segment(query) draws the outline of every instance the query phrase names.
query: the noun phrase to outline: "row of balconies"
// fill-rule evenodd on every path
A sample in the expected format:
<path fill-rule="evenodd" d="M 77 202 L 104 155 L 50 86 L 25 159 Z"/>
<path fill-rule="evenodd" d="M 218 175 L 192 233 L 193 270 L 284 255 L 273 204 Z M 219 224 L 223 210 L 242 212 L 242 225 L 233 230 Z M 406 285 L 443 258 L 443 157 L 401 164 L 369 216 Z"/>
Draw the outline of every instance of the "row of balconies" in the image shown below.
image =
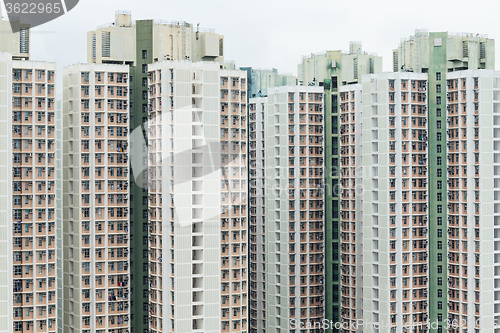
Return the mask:
<path fill-rule="evenodd" d="M 37 69 L 21 69 L 15 68 L 13 70 L 12 79 L 14 83 L 18 82 L 26 82 L 33 83 L 31 82 L 42 83 L 55 83 L 55 70 Z"/>
<path fill-rule="evenodd" d="M 33 111 L 29 111 L 21 112 L 13 112 L 12 119 L 13 125 L 51 125 L 55 125 L 55 121 L 54 112 L 49 111 L 47 114 L 44 112 L 39 112 L 41 113 L 36 112 L 37 115 L 36 120 L 33 116 Z"/>

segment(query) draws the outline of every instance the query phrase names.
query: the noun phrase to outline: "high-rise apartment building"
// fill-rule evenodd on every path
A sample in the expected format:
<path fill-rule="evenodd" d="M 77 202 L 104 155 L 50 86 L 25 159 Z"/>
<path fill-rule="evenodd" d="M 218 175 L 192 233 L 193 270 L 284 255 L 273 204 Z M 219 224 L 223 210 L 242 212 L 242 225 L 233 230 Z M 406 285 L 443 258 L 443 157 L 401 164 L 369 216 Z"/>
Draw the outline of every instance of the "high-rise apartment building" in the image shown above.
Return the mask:
<path fill-rule="evenodd" d="M 394 70 L 428 73 L 428 106 L 429 170 L 429 197 L 433 199 L 439 196 L 443 198 L 443 202 L 429 201 L 429 221 L 443 220 L 445 226 L 447 222 L 447 211 L 438 206 L 447 207 L 447 189 L 446 174 L 438 173 L 438 169 L 446 170 L 447 166 L 446 152 L 441 141 L 445 140 L 447 128 L 445 113 L 447 105 L 445 84 L 446 86 L 447 75 L 451 72 L 469 69 L 494 69 L 495 60 L 494 51 L 494 40 L 478 34 L 456 34 L 444 32 L 428 32 L 424 30 L 417 30 L 415 35 L 402 40 L 397 50 L 393 52 Z M 431 254 L 429 258 L 430 281 L 436 281 L 436 279 L 447 280 L 447 269 L 438 270 L 437 255 L 446 258 L 446 247 L 439 248 L 438 241 L 447 242 L 446 233 L 443 240 L 439 239 L 438 234 L 442 227 L 432 222 L 429 226 L 429 242 L 431 251 L 436 251 L 436 255 Z M 441 325 L 445 323 L 437 318 L 448 318 L 446 308 L 438 308 L 438 303 L 446 304 L 448 295 L 446 287 L 441 288 L 432 282 L 429 287 L 430 303 L 429 301 L 430 322 L 439 321 Z M 442 183 L 441 187 L 437 186 L 438 182 Z M 438 159 L 443 163 L 438 165 Z M 438 291 L 442 289 L 442 294 Z"/>
<path fill-rule="evenodd" d="M 265 206 L 265 132 L 265 119 L 267 107 L 267 97 L 257 97 L 252 99 L 248 106 L 249 140 L 248 144 L 249 174 L 249 255 L 250 259 L 249 272 L 249 284 L 250 332 L 266 332 L 267 325 L 266 324 L 266 252 L 265 235 L 266 229 Z"/>
<path fill-rule="evenodd" d="M 346 331 L 379 331 L 386 328 L 392 332 L 419 331 L 442 331 L 448 325 L 452 331 L 496 331 L 495 320 L 500 319 L 495 290 L 500 281 L 495 273 L 499 268 L 496 240 L 500 235 L 498 212 L 495 208 L 499 157 L 495 147 L 500 146 L 500 75 L 490 70 L 467 70 L 448 73 L 447 80 L 437 79 L 447 98 L 436 101 L 435 117 L 431 116 L 432 105 L 429 101 L 432 89 L 430 75 L 423 73 L 384 73 L 364 76 L 362 85 L 351 85 L 340 88 L 341 129 L 342 217 L 342 318 Z M 356 273 L 360 271 L 358 251 L 362 251 L 362 281 Z M 432 142 L 430 133 L 447 126 L 444 136 L 437 132 Z M 362 284 L 362 305 L 356 298 L 361 290 L 354 290 L 358 283 Z M 361 200 L 357 189 L 361 179 L 363 193 Z M 354 322 L 362 318 L 366 326 L 357 326 Z M 377 322 L 384 326 L 377 328 L 368 324 Z M 361 239 L 356 232 L 362 227 Z M 431 152 L 431 145 L 436 145 L 436 150 Z M 436 215 L 430 209 L 436 205 Z M 361 217 L 357 211 L 361 203 Z M 437 311 L 432 313 L 432 303 Z M 444 194 L 438 191 L 447 188 Z"/>
<path fill-rule="evenodd" d="M 8 203 L 0 208 L 1 233 L 0 242 L 2 249 L 0 256 L 0 265 L 1 269 L 0 273 L 3 278 L 0 287 L 1 291 L 0 302 L 1 313 L 0 320 L 2 324 L 0 331 L 3 333 L 9 332 L 14 324 L 12 311 L 13 305 L 14 279 L 12 271 L 14 254 L 12 237 L 13 233 L 13 224 L 12 220 L 13 208 L 13 203 L 12 199 L 13 193 L 13 150 L 11 129 L 13 121 L 11 114 L 8 110 L 12 108 L 10 102 L 12 99 L 12 54 L 1 52 L 0 57 L 0 121 L 2 130 L 0 132 L 0 139 L 4 143 L 0 147 L 0 165 L 1 174 L 0 178 L 1 194 L 1 201 Z"/>
<path fill-rule="evenodd" d="M 325 299 L 325 318 L 333 322 L 341 322 L 341 268 L 340 255 L 342 238 L 340 222 L 341 212 L 339 188 L 342 178 L 340 172 L 340 152 L 342 145 L 340 134 L 340 115 L 339 108 L 340 102 L 339 89 L 343 86 L 360 82 L 363 75 L 382 72 L 382 58 L 373 54 L 362 52 L 361 42 L 351 42 L 349 46 L 349 52 L 335 51 L 328 51 L 324 53 L 311 54 L 302 58 L 302 63 L 298 65 L 298 81 L 305 85 L 324 86 L 325 122 L 325 186 L 327 190 L 325 194 Z"/>
<path fill-rule="evenodd" d="M 340 271 L 341 299 L 341 321 L 347 324 L 347 327 L 352 328 L 352 324 L 363 317 L 362 307 L 363 297 L 363 227 L 362 174 L 361 162 L 363 157 L 362 132 L 361 84 L 353 84 L 340 87 L 339 116 L 339 128 L 340 140 L 339 158 L 340 168 L 339 172 L 341 180 L 336 189 L 340 198 L 340 258 L 341 264 Z"/>
<path fill-rule="evenodd" d="M 62 253 L 60 245 L 61 231 L 61 213 L 60 208 L 61 189 L 59 180 L 61 176 L 60 161 L 61 156 L 56 151 L 60 143 L 56 131 L 57 122 L 55 112 L 55 63 L 32 61 L 11 60 L 17 57 L 9 53 L 1 53 L 0 70 L 0 85 L 3 92 L 0 99 L 2 130 L 2 156 L 1 160 L 3 205 L 1 211 L 2 217 L 2 251 L 1 255 L 2 279 L 2 296 L 0 302 L 2 309 L 0 331 L 5 332 L 61 332 L 58 327 L 63 319 L 58 311 L 61 307 L 61 263 Z"/>
<path fill-rule="evenodd" d="M 469 330 L 492 332 L 497 331 L 500 318 L 500 301 L 496 290 L 500 284 L 500 254 L 499 249 L 500 227 L 499 202 L 500 194 L 500 126 L 500 72 L 487 70 L 468 70 L 448 74 L 446 84 L 446 122 L 447 126 L 446 135 L 443 139 L 447 139 L 446 147 L 442 145 L 446 152 L 447 167 L 443 172 L 447 177 L 447 207 L 447 220 L 442 224 L 448 228 L 442 231 L 447 234 L 447 242 L 442 245 L 449 251 L 443 260 L 446 264 L 448 277 L 443 284 L 448 286 L 447 302 L 442 305 L 448 309 L 448 319 L 457 322 L 462 330 L 465 326 Z"/>
<path fill-rule="evenodd" d="M 129 67 L 124 65 L 102 64 L 77 64 L 65 68 L 63 73 L 64 165 L 64 262 L 64 332 L 130 333 L 130 283 L 129 244 L 130 237 L 129 224 L 129 180 L 128 141 L 129 96 L 128 91 Z"/>
<path fill-rule="evenodd" d="M 264 170 L 265 144 L 265 113 L 267 101 L 266 97 L 269 88 L 284 86 L 294 86 L 298 84 L 296 77 L 290 74 L 284 74 L 278 73 L 277 69 L 267 70 L 242 67 L 239 69 L 247 71 L 249 98 L 253 98 L 253 102 L 249 106 L 249 168 L 251 172 L 249 179 L 250 200 L 249 204 L 250 216 L 250 289 L 250 331 L 255 332 L 262 332 L 266 330 L 265 309 L 266 291 L 265 256 L 265 204 L 264 200 L 265 192 Z"/>
<path fill-rule="evenodd" d="M 357 306 L 362 306 L 364 321 L 368 323 L 379 322 L 386 325 L 379 329 L 403 332 L 405 328 L 421 330 L 427 323 L 429 312 L 429 255 L 429 219 L 428 146 L 427 75 L 420 73 L 379 73 L 381 74 L 363 76 L 362 91 L 362 114 L 356 126 L 362 127 L 362 161 L 356 160 L 357 165 L 362 165 L 363 176 L 362 213 L 360 220 L 363 238 L 355 247 L 363 251 L 363 279 L 355 281 L 363 285 L 363 303 Z M 347 307 L 343 311 L 344 317 L 353 320 L 358 311 Z M 353 182 L 346 182 L 342 191 L 352 191 Z M 374 327 L 355 327 L 361 332 Z M 344 128 L 347 136 L 352 128 Z"/>
<path fill-rule="evenodd" d="M 2 333 L 13 331 L 16 324 L 20 332 L 25 327 L 21 320 L 14 322 L 14 315 L 12 310 L 14 306 L 13 298 L 16 293 L 14 286 L 13 264 L 14 254 L 13 232 L 14 228 L 13 218 L 13 181 L 14 177 L 13 172 L 13 160 L 12 129 L 13 120 L 11 114 L 8 110 L 11 110 L 12 90 L 12 58 L 11 54 L 1 52 L 0 57 L 0 122 L 2 130 L 0 132 L 0 139 L 3 143 L 0 149 L 0 167 L 1 169 L 0 184 L 2 190 L 1 195 L 1 201 L 7 203 L 0 208 L 1 233 L 0 244 L 2 248 L 0 259 L 0 263 L 2 280 L 1 287 L 0 306 L 2 314 L 0 318 L 1 322 L 0 329 Z M 22 294 L 19 293 L 19 297 L 22 299 Z M 20 301 L 18 305 L 23 304 Z"/>
<path fill-rule="evenodd" d="M 423 320 L 438 323 L 431 330 L 443 330 L 447 321 L 461 331 L 495 331 L 494 320 L 500 316 L 494 291 L 499 282 L 495 274 L 498 264 L 496 241 L 500 232 L 497 228 L 499 218 L 495 209 L 496 201 L 497 149 L 500 132 L 498 128 L 500 109 L 500 74 L 489 70 L 469 70 L 449 73 L 444 83 L 446 99 L 443 103 L 447 128 L 444 136 L 436 135 L 437 152 L 445 152 L 445 158 L 433 155 L 428 147 L 430 128 L 445 125 L 439 119 L 430 124 L 426 99 L 431 88 L 426 74 L 399 73 L 365 77 L 363 84 L 363 153 L 364 217 L 363 221 L 364 281 L 364 322 L 390 322 L 395 331 L 402 331 L 402 326 L 410 320 L 418 327 Z M 445 218 L 433 216 L 429 209 L 435 202 L 438 214 L 444 214 Z M 438 190 L 447 186 L 446 194 L 437 193 L 433 197 L 431 189 L 434 185 Z M 437 315 L 435 320 L 430 320 L 433 315 L 430 309 L 431 302 L 436 302 Z M 435 247 L 432 242 L 431 225 L 436 228 Z M 432 259 L 436 264 L 436 276 L 431 269 Z M 435 159 L 436 169 L 430 167 L 430 159 Z M 436 295 L 429 294 L 433 285 L 436 289 Z M 435 184 L 431 184 L 434 171 L 437 179 Z M 439 275 L 445 273 L 446 279 Z"/>
<path fill-rule="evenodd" d="M 246 72 L 236 70 L 222 70 L 217 63 L 177 61 L 167 61 L 149 65 L 149 171 L 149 221 L 150 329 L 154 332 L 248 332 L 247 257 L 247 155 L 246 135 L 247 121 Z"/>
<path fill-rule="evenodd" d="M 62 314 L 62 256 L 61 237 L 62 217 L 61 202 L 62 198 L 61 139 L 61 117 L 56 113 L 55 92 L 55 64 L 41 61 L 28 61 L 30 54 L 30 32 L 29 25 L 21 24 L 19 20 L 13 18 L 0 20 L 0 59 L 0 85 L 3 92 L 0 98 L 0 104 L 2 128 L 2 154 L 1 163 L 4 204 L 1 210 L 2 216 L 2 250 L 1 255 L 2 279 L 0 332 L 61 332 Z M 16 33 L 12 32 L 12 28 L 20 30 Z"/>
<path fill-rule="evenodd" d="M 446 133 L 445 110 L 450 110 L 449 100 L 445 99 L 447 74 L 468 69 L 492 68 L 494 64 L 493 41 L 483 36 L 468 34 L 458 35 L 417 31 L 416 35 L 402 41 L 398 50 L 394 52 L 394 70 L 427 73 L 391 76 L 387 73 L 363 77 L 363 85 L 355 85 L 354 74 L 345 76 L 338 96 L 339 78 L 328 79 L 321 69 L 330 62 L 322 58 L 309 60 L 299 67 L 299 79 L 307 77 L 301 71 L 314 74 L 308 81 L 310 85 L 323 85 L 332 98 L 325 98 L 325 110 L 336 110 L 340 99 L 340 118 L 326 114 L 326 137 L 326 164 L 327 168 L 326 185 L 330 185 L 340 197 L 330 206 L 327 190 L 326 219 L 340 215 L 339 251 L 329 237 L 336 236 L 335 223 L 326 223 L 326 280 L 340 281 L 341 289 L 340 319 L 335 319 L 336 297 L 330 297 L 330 286 L 326 285 L 326 299 L 334 302 L 326 307 L 327 318 L 343 322 L 349 331 L 362 331 L 367 328 L 350 325 L 362 317 L 367 322 L 386 322 L 397 332 L 410 323 L 420 328 L 427 319 L 438 324 L 432 331 L 438 331 L 444 327 L 447 319 L 465 320 L 455 314 L 447 315 L 450 306 L 446 296 L 451 294 L 446 285 L 448 274 L 454 267 L 447 265 L 447 260 L 456 259 L 456 255 L 447 253 L 447 225 L 451 219 L 447 215 L 448 185 L 446 170 Z M 328 263 L 329 258 L 337 257 L 336 252 L 340 254 L 340 270 L 335 274 L 335 261 Z M 388 166 L 389 174 L 380 173 L 380 164 Z M 370 68 L 374 63 L 372 59 L 368 64 L 370 74 L 379 72 Z M 380 129 L 390 134 L 379 137 Z M 343 64 L 338 67 L 345 70 L 351 66 Z M 331 67 L 337 67 L 337 61 L 331 61 Z M 332 160 L 327 154 L 332 151 Z M 380 223 L 380 214 L 384 215 Z"/>
<path fill-rule="evenodd" d="M 143 129 L 144 136 L 147 137 L 148 103 L 148 64 L 159 61 L 169 60 L 213 61 L 224 64 L 224 37 L 217 34 L 211 29 L 201 29 L 183 21 L 145 20 L 132 20 L 131 13 L 127 11 L 116 11 L 115 22 L 99 26 L 96 30 L 88 32 L 87 45 L 87 63 L 113 63 L 130 65 L 130 119 L 129 124 L 131 132 L 139 128 Z M 148 331 L 148 285 L 143 282 L 148 278 L 147 270 L 142 269 L 148 264 L 147 245 L 148 230 L 146 226 L 148 222 L 147 161 L 147 139 L 143 143 L 139 143 L 130 151 L 131 161 L 134 161 L 131 169 L 130 178 L 131 185 L 130 194 L 135 200 L 130 201 L 131 232 L 135 235 L 130 244 L 131 249 L 130 260 L 133 271 L 132 275 L 131 286 L 134 290 L 134 300 L 131 310 L 134 330 L 141 332 Z"/>
<path fill-rule="evenodd" d="M 250 228 L 252 252 L 251 273 L 257 277 L 251 286 L 251 293 L 258 297 L 252 306 L 252 331 L 287 332 L 294 330 L 298 332 L 319 332 L 319 323 L 324 317 L 324 157 L 323 144 L 324 136 L 323 99 L 323 87 L 285 86 L 268 90 L 268 97 L 250 99 L 250 155 L 250 185 L 252 216 L 252 224 Z M 258 193 L 264 189 L 264 198 L 257 200 Z M 263 243 L 257 245 L 257 239 Z M 260 278 L 261 272 L 266 277 Z"/>

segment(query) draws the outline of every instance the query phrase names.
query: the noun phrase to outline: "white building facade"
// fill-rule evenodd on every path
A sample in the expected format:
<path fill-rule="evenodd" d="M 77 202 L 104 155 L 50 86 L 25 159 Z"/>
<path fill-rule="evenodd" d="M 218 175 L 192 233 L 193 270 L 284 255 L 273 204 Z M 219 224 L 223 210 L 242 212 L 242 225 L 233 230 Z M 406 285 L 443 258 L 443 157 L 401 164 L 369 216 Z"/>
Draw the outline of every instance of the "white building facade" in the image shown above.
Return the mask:
<path fill-rule="evenodd" d="M 129 333 L 129 300 L 131 292 L 129 288 L 129 217 L 128 204 L 129 200 L 128 123 L 128 65 L 94 65 L 78 64 L 64 68 L 63 86 L 64 158 L 64 270 L 64 332 Z"/>
<path fill-rule="evenodd" d="M 267 98 L 263 97 L 250 99 L 249 106 L 249 210 L 250 214 L 249 219 L 249 223 L 250 279 L 250 332 L 266 332 L 267 327 L 266 322 L 266 252 L 265 235 L 266 231 L 265 200 L 265 119 L 267 107 Z"/>
<path fill-rule="evenodd" d="M 375 75 L 367 75 L 363 77 L 362 92 L 363 187 L 363 318 L 366 323 L 382 322 L 394 332 L 404 332 L 406 325 L 416 325 L 417 330 L 428 318 L 428 251 L 427 172 L 427 109 L 426 105 L 427 91 L 427 75 L 408 73 L 382 73 Z M 370 327 L 374 332 L 378 329 Z M 362 331 L 366 328 L 357 328 Z"/>
<path fill-rule="evenodd" d="M 362 188 L 363 170 L 361 166 L 363 162 L 362 111 L 362 84 L 357 84 L 341 86 L 340 91 L 340 170 L 341 182 L 339 188 L 331 191 L 338 191 L 341 198 L 341 209 L 340 213 L 341 223 L 341 286 L 342 322 L 350 329 L 356 326 L 357 320 L 363 318 L 362 306 L 363 298 L 363 211 Z M 359 327 L 353 331 L 363 331 Z"/>
<path fill-rule="evenodd" d="M 246 80 L 246 72 L 233 70 L 221 70 L 219 64 L 174 61 L 156 63 L 149 66 L 149 184 L 150 307 L 150 328 L 155 332 L 247 332 L 248 301 L 247 290 L 247 211 Z"/>
<path fill-rule="evenodd" d="M 267 332 L 312 332 L 318 329 L 324 314 L 324 187 L 323 114 L 323 87 L 285 86 L 268 90 L 267 107 L 265 114 L 265 210 L 266 316 Z"/>

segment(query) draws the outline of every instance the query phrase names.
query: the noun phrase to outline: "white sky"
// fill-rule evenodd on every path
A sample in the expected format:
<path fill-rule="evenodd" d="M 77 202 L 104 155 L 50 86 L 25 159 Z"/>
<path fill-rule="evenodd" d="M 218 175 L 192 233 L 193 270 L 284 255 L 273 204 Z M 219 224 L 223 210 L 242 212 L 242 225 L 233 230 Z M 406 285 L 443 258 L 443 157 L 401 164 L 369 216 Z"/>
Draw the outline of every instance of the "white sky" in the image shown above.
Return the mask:
<path fill-rule="evenodd" d="M 364 51 L 377 54 L 383 57 L 383 71 L 392 71 L 392 49 L 396 48 L 400 39 L 412 35 L 416 29 L 424 28 L 433 31 L 467 32 L 485 34 L 500 43 L 500 26 L 499 22 L 500 2 L 492 0 L 475 1 L 449 0 L 386 1 L 380 0 L 255 0 L 251 1 L 227 0 L 80 0 L 79 4 L 69 13 L 53 21 L 32 29 L 32 60 L 57 61 L 59 70 L 64 66 L 86 61 L 86 33 L 102 24 L 114 21 L 115 10 L 132 10 L 132 19 L 156 19 L 186 21 L 195 25 L 199 23 L 201 28 L 214 28 L 216 32 L 225 36 L 225 60 L 236 60 L 236 67 L 249 66 L 260 68 L 277 68 L 281 72 L 297 73 L 297 65 L 301 60 L 301 56 L 327 50 L 348 50 L 349 41 L 362 41 Z M 500 69 L 500 50 L 497 50 L 496 61 Z"/>

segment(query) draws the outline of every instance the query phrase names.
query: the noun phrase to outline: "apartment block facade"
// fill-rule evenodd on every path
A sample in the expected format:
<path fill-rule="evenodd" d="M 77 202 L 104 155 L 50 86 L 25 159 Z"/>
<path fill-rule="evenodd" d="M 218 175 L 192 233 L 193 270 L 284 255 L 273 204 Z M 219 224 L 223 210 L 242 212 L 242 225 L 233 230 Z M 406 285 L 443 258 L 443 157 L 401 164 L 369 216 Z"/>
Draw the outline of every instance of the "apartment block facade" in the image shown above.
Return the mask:
<path fill-rule="evenodd" d="M 246 73 L 242 71 L 221 69 L 218 63 L 177 61 L 153 63 L 149 68 L 149 171 L 149 217 L 150 329 L 154 332 L 248 332 L 248 285 L 247 230 L 248 226 L 247 189 L 247 118 Z"/>
<path fill-rule="evenodd" d="M 499 171 L 500 128 L 498 128 L 500 117 L 500 72 L 485 70 L 468 70 L 448 74 L 446 85 L 447 106 L 446 111 L 446 121 L 447 195 L 448 199 L 447 210 L 447 247 L 448 297 L 448 319 L 456 322 L 470 330 L 493 332 L 499 329 L 492 324 L 500 319 L 499 301 L 497 289 L 500 285 L 500 256 L 499 252 L 500 220 L 497 200 L 500 196 L 498 175 Z"/>
<path fill-rule="evenodd" d="M 12 293 L 13 305 L 8 311 L 13 311 L 13 331 L 28 332 L 34 331 L 57 332 L 62 319 L 59 310 L 61 306 L 61 240 L 61 190 L 59 180 L 61 176 L 60 155 L 55 156 L 58 145 L 56 134 L 55 72 L 56 68 L 55 63 L 16 60 L 12 61 L 6 60 L 12 55 L 3 53 L 4 61 L 3 67 L 5 86 L 13 100 L 5 107 L 7 117 L 11 117 L 11 135 L 7 135 L 5 145 L 11 145 L 11 156 L 2 160 L 8 165 L 6 170 L 12 177 L 9 186 L 11 195 L 6 201 L 12 211 L 12 217 L 7 220 L 11 222 L 12 239 L 7 248 L 13 259 L 8 267 Z"/>
<path fill-rule="evenodd" d="M 61 189 L 59 180 L 61 176 L 60 156 L 55 149 L 60 142 L 56 132 L 57 121 L 55 114 L 55 63 L 13 60 L 15 56 L 10 53 L 1 53 L 0 72 L 0 83 L 3 91 L 0 106 L 2 113 L 2 181 L 4 200 L 2 211 L 2 273 L 2 296 L 0 303 L 2 308 L 1 331 L 9 332 L 13 331 L 24 332 L 38 331 L 45 332 L 56 332 L 62 318 L 57 311 L 60 307 L 61 265 L 60 235 L 61 215 L 60 207 Z"/>
<path fill-rule="evenodd" d="M 341 128 L 342 220 L 342 319 L 345 331 L 379 331 L 383 329 L 352 324 L 361 317 L 365 323 L 378 322 L 392 332 L 419 331 L 442 331 L 448 329 L 452 331 L 496 331 L 495 320 L 500 319 L 496 297 L 498 260 L 496 239 L 500 236 L 496 206 L 497 149 L 497 145 L 500 107 L 500 78 L 498 73 L 490 70 L 467 70 L 448 73 L 446 81 L 436 78 L 443 87 L 446 100 L 436 101 L 435 118 L 430 115 L 430 90 L 439 89 L 430 85 L 430 75 L 423 73 L 384 73 L 363 76 L 363 84 L 345 86 L 340 89 Z M 444 126 L 441 117 L 445 119 L 447 128 L 444 136 L 437 134 L 432 143 L 429 133 Z M 362 277 L 356 274 L 359 270 L 359 250 L 362 254 Z M 361 238 L 353 229 L 362 228 Z M 431 213 L 431 205 L 436 205 L 436 214 Z M 362 283 L 362 290 L 354 290 L 358 283 Z M 433 313 L 430 305 L 434 302 L 437 312 Z M 356 298 L 362 292 L 362 305 Z M 443 195 L 436 190 L 447 189 Z M 362 192 L 356 191 L 361 182 Z M 434 143 L 436 151 L 429 149 Z"/>
<path fill-rule="evenodd" d="M 429 266 L 428 227 L 429 223 L 428 202 L 428 167 L 427 74 L 399 73 L 382 73 L 377 75 L 364 76 L 362 86 L 362 129 L 363 155 L 362 159 L 363 173 L 363 237 L 362 241 L 363 253 L 363 319 L 367 322 L 382 322 L 394 332 L 403 332 L 406 326 L 419 331 L 428 320 L 429 307 Z M 358 327 L 359 331 L 363 331 L 363 327 Z"/>
<path fill-rule="evenodd" d="M 267 327 L 266 320 L 266 241 L 265 194 L 265 150 L 266 146 L 265 137 L 265 121 L 267 106 L 267 97 L 251 98 L 248 108 L 249 136 L 249 150 L 248 154 L 249 164 L 249 241 L 250 271 L 249 284 L 250 332 L 266 332 Z"/>
<path fill-rule="evenodd" d="M 148 65 L 159 61 L 168 60 L 213 61 L 224 64 L 224 37 L 215 33 L 213 29 L 201 29 L 183 21 L 149 20 L 132 20 L 131 11 L 117 11 L 113 23 L 101 25 L 87 34 L 87 63 L 105 63 L 126 64 L 130 65 L 130 118 L 129 125 L 131 133 L 135 130 L 142 128 L 144 137 L 147 137 L 148 105 Z M 144 283 L 144 279 L 148 279 L 148 272 L 142 268 L 148 264 L 148 249 L 147 245 L 148 231 L 148 173 L 147 139 L 131 150 L 130 157 L 132 164 L 130 176 L 131 187 L 130 191 L 131 197 L 130 208 L 131 232 L 135 235 L 130 244 L 131 250 L 130 259 L 133 269 L 131 287 L 135 290 L 134 299 L 131 310 L 134 330 L 141 332 L 148 331 L 149 314 L 148 309 L 148 284 Z"/>
<path fill-rule="evenodd" d="M 319 332 L 319 323 L 324 317 L 324 164 L 323 137 L 324 133 L 323 102 L 323 89 L 319 87 L 286 86 L 269 89 L 267 98 L 250 99 L 250 142 L 251 148 L 250 183 L 251 202 L 252 208 L 264 214 L 252 214 L 251 237 L 251 246 L 258 250 L 252 254 L 251 273 L 257 280 L 252 280 L 251 291 L 252 295 L 262 295 L 262 300 L 252 303 L 252 330 L 275 332 Z M 264 188 L 263 198 L 257 201 L 258 194 Z M 259 270 L 266 273 L 264 279 L 259 276 Z M 261 135 L 264 139 L 262 143 L 256 141 Z M 258 238 L 263 243 L 256 245 Z M 264 252 L 257 252 L 260 247 Z"/>
<path fill-rule="evenodd" d="M 64 332 L 130 333 L 130 303 L 129 226 L 129 186 L 128 135 L 129 103 L 128 91 L 129 67 L 124 65 L 78 64 L 64 68 L 63 74 L 64 170 L 64 268 Z"/>
<path fill-rule="evenodd" d="M 341 226 L 340 222 L 341 210 L 341 201 L 339 192 L 341 179 L 340 151 L 342 146 L 340 131 L 340 98 L 339 91 L 342 86 L 360 83 L 363 75 L 382 72 L 382 57 L 362 51 L 362 46 L 360 42 L 350 42 L 348 52 L 339 51 L 328 51 L 302 57 L 302 63 L 298 65 L 298 78 L 300 83 L 304 85 L 323 86 L 325 95 L 324 101 L 325 107 L 325 185 L 329 190 L 325 192 L 325 254 L 326 258 L 325 265 L 325 317 L 332 322 L 341 322 L 341 253 Z"/>
<path fill-rule="evenodd" d="M 13 218 L 13 163 L 13 146 L 11 142 L 13 138 L 12 131 L 12 126 L 13 120 L 10 112 L 12 96 L 12 55 L 3 51 L 0 55 L 0 122 L 1 126 L 0 139 L 3 143 L 0 149 L 0 167 L 2 171 L 0 178 L 0 185 L 2 189 L 1 196 L 1 200 L 7 204 L 0 208 L 1 233 L 0 244 L 2 248 L 0 259 L 1 275 L 3 278 L 0 288 L 1 288 L 0 305 L 2 314 L 0 318 L 2 324 L 0 331 L 3 333 L 13 330 L 14 321 L 13 310 L 13 294 L 14 290 L 13 261 L 14 257 L 13 250 L 13 231 L 14 227 Z M 18 321 L 18 327 L 24 325 Z"/>
<path fill-rule="evenodd" d="M 362 168 L 363 153 L 362 128 L 362 103 L 361 84 L 353 84 L 340 87 L 339 114 L 339 122 L 340 145 L 339 157 L 341 181 L 333 191 L 337 191 L 340 198 L 340 258 L 341 262 L 340 273 L 341 297 L 341 312 L 342 320 L 350 329 L 363 315 L 362 309 L 363 295 L 363 233 Z"/>
<path fill-rule="evenodd" d="M 398 71 L 407 71 L 428 73 L 428 94 L 429 124 L 428 130 L 429 144 L 429 197 L 433 199 L 442 196 L 442 202 L 429 201 L 429 221 L 443 220 L 446 226 L 448 214 L 442 207 L 447 207 L 447 190 L 446 173 L 438 173 L 438 169 L 445 170 L 448 162 L 442 141 L 446 136 L 447 128 L 445 106 L 447 107 L 445 84 L 449 73 L 458 71 L 467 70 L 485 69 L 494 70 L 495 61 L 494 40 L 484 35 L 468 33 L 457 34 L 448 32 L 429 32 L 425 30 L 417 30 L 414 35 L 402 40 L 393 54 L 394 69 Z M 447 258 L 446 247 L 440 247 L 438 241 L 447 242 L 447 236 L 445 232 L 442 240 L 438 236 L 442 231 L 442 227 L 432 222 L 429 226 L 429 244 L 431 251 L 437 252 L 436 256 L 432 255 L 429 258 L 430 281 L 429 294 L 431 298 L 429 305 L 431 322 L 439 321 L 440 325 L 446 324 L 438 318 L 448 319 L 446 307 L 439 308 L 439 304 L 447 303 L 448 292 L 445 284 L 444 289 L 433 282 L 439 279 L 445 281 L 448 276 L 446 269 L 439 269 L 440 264 L 437 260 L 437 255 Z M 442 183 L 442 187 L 438 187 L 438 182 Z M 442 164 L 437 164 L 439 159 Z M 443 290 L 442 294 L 439 290 Z"/>
<path fill-rule="evenodd" d="M 61 118 L 56 109 L 55 95 L 55 83 L 56 63 L 41 61 L 30 61 L 30 25 L 22 24 L 15 18 L 1 18 L 0 23 L 0 73 L 1 147 L 0 165 L 3 203 L 0 209 L 2 229 L 0 263 L 1 270 L 0 295 L 0 332 L 62 332 L 62 228 L 62 147 Z M 15 34 L 12 29 L 19 30 Z"/>

